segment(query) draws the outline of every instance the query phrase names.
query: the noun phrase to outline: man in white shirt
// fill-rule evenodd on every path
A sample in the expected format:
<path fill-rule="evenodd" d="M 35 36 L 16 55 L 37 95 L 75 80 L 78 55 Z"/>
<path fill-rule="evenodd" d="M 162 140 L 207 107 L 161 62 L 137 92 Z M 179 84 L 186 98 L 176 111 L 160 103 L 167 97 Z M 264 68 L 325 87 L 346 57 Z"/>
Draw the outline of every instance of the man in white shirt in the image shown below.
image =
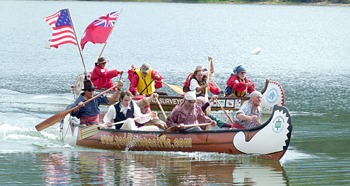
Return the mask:
<path fill-rule="evenodd" d="M 139 130 L 136 125 L 134 121 L 136 121 L 138 126 L 142 126 L 142 124 L 157 116 L 156 115 L 155 111 L 150 114 L 142 114 L 139 106 L 132 100 L 132 96 L 131 92 L 127 91 L 122 91 L 120 94 L 119 102 L 115 105 L 111 105 L 108 110 L 103 119 L 104 123 L 110 126 L 115 122 L 125 121 L 127 121 L 122 124 L 115 125 L 116 130 L 117 129 L 132 130 Z M 152 130 L 159 131 L 158 127 L 154 126 L 146 126 L 142 128 L 148 130 Z M 141 128 L 139 129 L 142 130 Z"/>

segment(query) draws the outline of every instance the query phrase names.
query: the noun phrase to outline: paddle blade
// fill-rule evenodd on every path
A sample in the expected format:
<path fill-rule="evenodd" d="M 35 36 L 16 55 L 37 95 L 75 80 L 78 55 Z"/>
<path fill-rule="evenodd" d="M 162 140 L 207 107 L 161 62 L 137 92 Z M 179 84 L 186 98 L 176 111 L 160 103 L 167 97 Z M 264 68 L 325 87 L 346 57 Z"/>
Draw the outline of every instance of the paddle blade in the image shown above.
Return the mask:
<path fill-rule="evenodd" d="M 39 131 L 46 129 L 46 128 L 51 126 L 57 123 L 63 119 L 71 110 L 66 110 L 68 111 L 64 111 L 56 114 L 47 119 L 39 124 L 35 126 L 36 130 Z"/>
<path fill-rule="evenodd" d="M 171 85 L 167 83 L 166 83 L 163 81 L 164 84 L 173 90 L 177 93 L 181 95 L 183 95 L 184 94 L 183 89 L 181 86 Z"/>

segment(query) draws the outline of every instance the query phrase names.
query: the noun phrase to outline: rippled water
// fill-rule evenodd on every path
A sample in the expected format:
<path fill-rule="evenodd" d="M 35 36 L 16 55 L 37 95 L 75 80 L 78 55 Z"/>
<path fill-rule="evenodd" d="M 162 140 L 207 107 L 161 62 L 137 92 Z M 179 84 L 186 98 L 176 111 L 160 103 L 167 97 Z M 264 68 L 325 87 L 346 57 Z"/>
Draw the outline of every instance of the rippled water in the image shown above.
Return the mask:
<path fill-rule="evenodd" d="M 0 90 L 0 185 L 18 184 L 43 185 L 119 184 L 172 185 L 219 185 L 223 184 L 248 185 L 346 185 L 350 182 L 349 115 L 350 78 L 349 51 L 350 20 L 348 18 L 348 7 L 256 5 L 193 4 L 173 3 L 74 2 L 66 1 L 58 2 L 36 1 L 2 1 L 0 15 L 2 19 L 0 50 L 1 61 Z M 70 90 L 75 77 L 84 71 L 81 59 L 76 46 L 68 45 L 55 49 L 45 48 L 52 31 L 42 18 L 52 14 L 63 8 L 69 8 L 79 39 L 86 27 L 91 21 L 108 12 L 122 9 L 122 13 L 103 53 L 111 61 L 107 67 L 126 70 L 134 63 L 137 67 L 146 61 L 163 75 L 165 82 L 181 86 L 186 75 L 199 64 L 207 65 L 207 55 L 214 56 L 215 80 L 223 88 L 227 78 L 235 66 L 242 63 L 246 68 L 248 74 L 261 91 L 267 78 L 281 83 L 285 91 L 285 104 L 292 113 L 293 135 L 289 149 L 280 162 L 273 162 L 254 158 L 210 153 L 179 153 L 111 151 L 104 151 L 70 146 L 59 140 L 59 127 L 51 127 L 40 133 L 35 131 L 34 126 L 56 113 L 61 111 L 74 100 Z M 85 65 L 89 71 L 92 67 L 103 46 L 88 43 L 83 53 Z M 263 49 L 259 55 L 249 54 L 256 47 Z M 165 87 L 160 90 L 176 94 Z M 122 79 L 127 82 L 126 75 Z"/>

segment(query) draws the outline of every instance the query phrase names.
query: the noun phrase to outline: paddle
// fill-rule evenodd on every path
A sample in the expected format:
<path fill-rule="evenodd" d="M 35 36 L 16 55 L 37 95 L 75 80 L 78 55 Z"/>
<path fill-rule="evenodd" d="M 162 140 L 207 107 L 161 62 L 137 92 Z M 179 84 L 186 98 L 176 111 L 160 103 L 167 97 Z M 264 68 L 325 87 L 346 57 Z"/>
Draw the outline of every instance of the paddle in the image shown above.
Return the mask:
<path fill-rule="evenodd" d="M 180 130 L 180 125 L 175 125 L 177 126 L 170 127 L 164 130 L 158 137 L 159 137 L 166 134 L 170 132 L 174 132 Z M 185 129 L 197 126 L 206 126 L 212 124 L 210 123 L 202 123 L 200 124 L 196 124 L 184 125 L 184 127 Z"/>
<path fill-rule="evenodd" d="M 177 93 L 181 95 L 183 95 L 184 94 L 183 89 L 182 87 L 174 85 L 171 85 L 163 81 L 161 82 L 163 83 L 167 86 L 173 90 Z"/>
<path fill-rule="evenodd" d="M 211 76 L 210 79 L 215 85 L 219 90 L 221 93 L 222 90 L 214 80 Z M 223 95 L 225 98 L 225 91 Z"/>
<path fill-rule="evenodd" d="M 219 101 L 216 99 L 217 102 L 221 108 L 224 112 L 225 114 L 233 125 L 234 122 L 228 114 Z"/>
<path fill-rule="evenodd" d="M 92 125 L 82 129 L 80 134 L 80 138 L 83 139 L 87 138 L 94 135 L 96 132 L 102 128 L 108 126 L 105 124 L 101 124 L 97 125 Z M 151 117 L 151 114 L 145 114 L 145 115 L 135 118 L 129 118 L 133 120 L 144 118 L 147 117 Z M 116 122 L 111 124 L 110 127 L 121 124 L 125 124 L 123 123 L 127 120 L 123 120 L 123 121 Z"/>
<path fill-rule="evenodd" d="M 155 98 L 158 104 L 158 105 L 162 112 L 165 119 L 166 121 L 167 119 L 167 117 L 164 111 L 162 106 L 157 97 Z"/>
<path fill-rule="evenodd" d="M 46 129 L 46 128 L 51 126 L 62 120 L 67 114 L 71 112 L 75 109 L 79 107 L 77 106 L 75 107 L 70 109 L 56 114 L 47 119 L 35 126 L 36 130 L 39 131 Z M 84 102 L 85 103 L 87 103 L 103 95 L 103 94 L 116 87 L 117 85 L 114 86 L 106 90 L 91 98 Z"/>
<path fill-rule="evenodd" d="M 119 82 L 121 80 L 123 73 L 123 72 L 120 73 Z"/>
<path fill-rule="evenodd" d="M 205 82 L 206 85 L 208 85 L 205 91 L 205 97 L 207 101 L 208 99 L 209 85 L 208 86 L 209 81 L 209 77 L 210 78 L 212 73 L 214 69 L 213 68 L 213 64 L 212 57 L 208 56 L 209 68 L 208 72 L 208 76 Z"/>

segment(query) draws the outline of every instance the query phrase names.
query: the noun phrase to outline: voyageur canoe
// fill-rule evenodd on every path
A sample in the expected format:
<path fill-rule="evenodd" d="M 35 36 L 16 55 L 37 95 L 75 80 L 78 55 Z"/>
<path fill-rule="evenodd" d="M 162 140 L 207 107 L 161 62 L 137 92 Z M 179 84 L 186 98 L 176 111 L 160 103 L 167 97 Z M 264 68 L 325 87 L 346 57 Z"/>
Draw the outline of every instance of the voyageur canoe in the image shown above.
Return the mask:
<path fill-rule="evenodd" d="M 182 131 L 180 132 L 170 132 L 165 134 L 161 131 L 140 131 L 108 129 L 102 129 L 92 126 L 83 128 L 79 127 L 72 126 L 68 115 L 61 123 L 61 136 L 65 142 L 74 145 L 93 148 L 115 150 L 150 151 L 170 151 L 193 152 L 211 152 L 241 155 L 255 156 L 261 158 L 276 160 L 280 160 L 287 151 L 290 141 L 292 132 L 291 115 L 286 107 L 274 105 L 271 116 L 265 123 L 258 127 L 253 129 L 242 129 L 244 130 L 232 129 L 226 130 L 220 129 L 191 132 Z"/>

